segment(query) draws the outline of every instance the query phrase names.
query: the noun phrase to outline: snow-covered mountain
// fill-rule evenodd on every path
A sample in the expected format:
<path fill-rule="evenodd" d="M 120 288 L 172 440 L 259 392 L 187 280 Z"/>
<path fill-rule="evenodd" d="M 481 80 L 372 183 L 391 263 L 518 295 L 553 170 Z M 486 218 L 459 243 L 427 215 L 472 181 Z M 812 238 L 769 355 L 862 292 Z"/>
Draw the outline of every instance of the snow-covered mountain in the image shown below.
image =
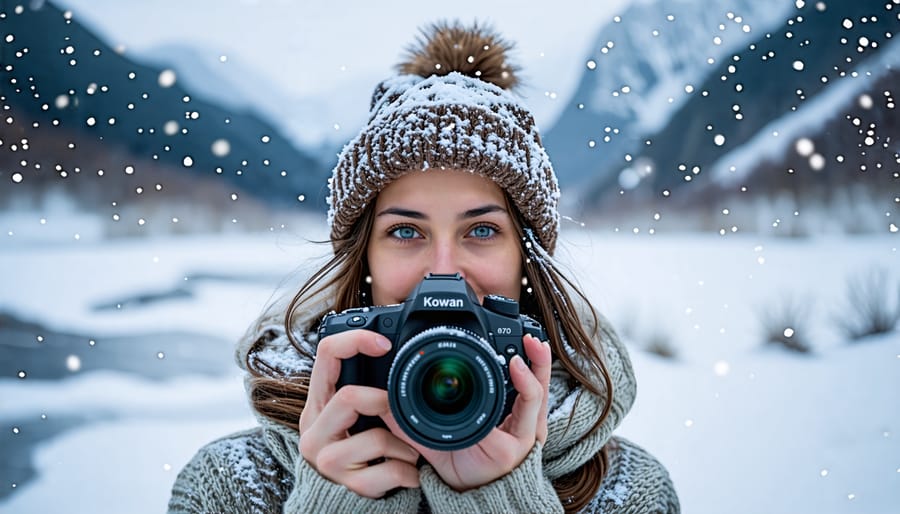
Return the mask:
<path fill-rule="evenodd" d="M 881 128 L 872 141 L 885 147 L 875 166 L 896 163 L 896 120 L 891 86 L 870 87 L 877 81 L 888 83 L 897 63 L 881 56 L 897 54 L 891 38 L 900 25 L 894 4 L 761 1 L 642 0 L 628 3 L 629 7 L 600 30 L 593 45 L 577 65 L 582 75 L 577 89 L 544 139 L 561 180 L 565 215 L 616 214 L 661 203 L 667 208 L 702 205 L 707 211 L 723 201 L 723 188 L 741 188 L 740 180 L 754 182 L 743 198 L 784 187 L 778 170 L 793 169 L 797 139 L 804 139 L 802 160 L 819 168 L 811 177 L 825 179 L 841 172 L 835 164 L 870 160 L 874 148 L 865 148 L 866 130 L 840 140 L 828 135 L 836 129 L 829 122 L 847 117 L 863 92 L 872 100 L 870 112 Z M 328 91 L 302 95 L 286 81 L 272 80 L 272 66 L 252 58 L 274 52 L 230 50 L 228 44 L 206 40 L 206 33 L 176 44 L 119 46 L 122 35 L 105 40 L 81 25 L 82 16 L 65 15 L 49 1 L 32 3 L 3 20 L 17 38 L 8 49 L 28 48 L 5 73 L 7 83 L 19 84 L 3 99 L 17 123 L 0 127 L 4 140 L 29 139 L 29 148 L 0 150 L 0 176 L 19 177 L 19 193 L 41 181 L 104 206 L 149 186 L 146 176 L 105 173 L 104 189 L 119 181 L 114 194 L 97 198 L 92 180 L 79 170 L 166 169 L 155 181 L 167 187 L 153 198 L 180 192 L 201 209 L 205 204 L 176 184 L 206 172 L 221 213 L 235 207 L 233 197 L 286 206 L 321 204 L 325 178 L 336 153 L 363 120 L 370 86 L 380 78 L 356 70 Z M 325 68 L 284 61 L 285 73 L 305 84 L 318 83 Z M 81 174 L 77 181 L 60 182 L 51 169 L 61 175 Z M 31 118 L 43 125 L 39 132 L 28 128 Z M 40 89 L 35 96 L 24 86 L 31 82 Z M 109 152 L 109 142 L 127 154 Z M 808 139 L 817 151 L 805 151 Z"/>
<path fill-rule="evenodd" d="M 789 164 L 796 152 L 782 152 L 804 134 L 812 139 L 826 129 L 828 121 L 849 116 L 863 90 L 869 97 L 867 110 L 881 111 L 868 118 L 896 120 L 891 87 L 872 89 L 875 82 L 896 68 L 895 49 L 891 40 L 900 25 L 894 4 L 854 3 L 829 4 L 797 1 L 783 16 L 777 27 L 761 29 L 739 27 L 744 38 L 740 45 L 718 56 L 708 56 L 727 39 L 704 41 L 704 37 L 674 37 L 644 52 L 651 57 L 617 63 L 620 67 L 599 75 L 601 58 L 589 63 L 583 84 L 602 84 L 605 89 L 589 88 L 572 100 L 574 104 L 547 137 L 548 145 L 570 145 L 550 148 L 564 188 L 569 185 L 570 209 L 617 216 L 629 211 L 692 209 L 707 217 L 738 196 L 746 205 L 786 190 L 806 189 L 833 198 L 830 188 L 846 184 L 833 179 L 849 161 L 871 160 L 872 152 L 861 146 L 866 137 L 829 138 L 828 153 L 815 156 L 815 171 L 806 182 L 785 183 L 783 175 L 795 175 L 796 166 Z M 888 157 L 880 157 L 878 167 L 897 161 L 897 133 L 882 121 L 882 129 L 872 142 L 884 147 Z M 640 34 L 657 31 L 645 23 L 654 13 L 676 26 L 686 16 L 650 10 L 635 30 Z M 710 60 L 704 76 L 690 76 L 689 55 Z M 865 178 L 864 187 L 877 191 L 891 176 L 878 177 L 874 169 Z M 608 40 L 606 55 L 611 55 L 622 45 L 604 32 L 598 41 Z M 610 92 L 609 75 L 620 79 L 623 85 Z M 629 48 L 629 55 L 644 55 L 633 43 Z M 738 24 L 737 9 L 724 16 Z M 897 207 L 893 204 L 880 207 L 889 212 Z M 634 42 L 634 37 L 621 36 L 623 41 Z M 766 20 L 779 19 L 768 11 Z M 766 224 L 752 223 L 758 229 Z"/>
<path fill-rule="evenodd" d="M 261 210 L 267 208 L 324 207 L 323 187 L 328 167 L 296 144 L 273 123 L 247 104 L 223 101 L 221 97 L 194 94 L 191 83 L 166 64 L 150 65 L 114 47 L 48 0 L 7 12 L 2 22 L 5 34 L 4 59 L 2 102 L 8 121 L 0 126 L 0 140 L 19 143 L 0 146 L 0 180 L 14 186 L 0 189 L 0 206 L 14 198 L 33 195 L 46 204 L 50 189 L 62 191 L 89 211 L 104 211 L 139 204 L 150 210 L 175 199 L 180 205 L 223 212 L 253 203 Z M 189 53 L 172 52 L 184 59 L 185 68 L 193 66 Z M 239 88 L 225 86 L 222 94 L 241 95 Z M 174 213 L 159 214 L 159 219 L 185 218 Z"/>
<path fill-rule="evenodd" d="M 782 0 L 713 0 L 680 0 L 676 1 L 635 2 L 626 11 L 600 30 L 587 56 L 579 85 L 556 123 L 546 134 L 545 141 L 563 186 L 577 186 L 616 166 L 627 167 L 626 155 L 639 153 L 645 137 L 661 129 L 691 96 L 701 94 L 700 85 L 733 53 L 761 34 L 780 25 L 794 6 Z"/>
<path fill-rule="evenodd" d="M 827 161 L 840 162 L 856 161 L 853 154 L 860 155 L 859 148 L 867 148 L 870 165 L 875 165 L 879 148 L 897 151 L 900 142 L 890 136 L 896 135 L 900 116 L 889 114 L 895 101 L 892 85 L 897 84 L 900 73 L 900 40 L 885 41 L 885 49 L 873 58 L 865 61 L 852 72 L 836 80 L 832 85 L 788 113 L 772 121 L 744 144 L 732 149 L 717 160 L 711 168 L 711 177 L 723 188 L 749 182 L 758 183 L 753 175 L 768 162 L 778 163 L 788 160 L 791 154 L 801 157 L 807 166 L 793 166 L 796 172 L 807 170 L 825 174 L 838 172 L 834 167 L 825 167 Z M 834 139 L 844 125 L 851 126 L 858 137 L 848 136 L 843 139 Z M 814 143 L 815 138 L 831 139 L 827 142 Z"/>

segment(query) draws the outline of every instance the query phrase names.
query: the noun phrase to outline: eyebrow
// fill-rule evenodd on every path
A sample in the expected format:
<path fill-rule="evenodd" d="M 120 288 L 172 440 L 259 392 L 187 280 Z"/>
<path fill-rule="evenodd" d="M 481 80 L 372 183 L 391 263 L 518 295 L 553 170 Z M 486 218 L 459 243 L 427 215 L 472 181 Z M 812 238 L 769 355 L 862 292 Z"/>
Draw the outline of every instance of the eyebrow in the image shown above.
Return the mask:
<path fill-rule="evenodd" d="M 493 204 L 489 204 L 464 211 L 458 218 L 465 219 L 473 218 L 495 212 L 508 212 L 505 208 L 499 205 Z M 395 215 L 420 220 L 428 219 L 427 215 L 418 211 L 396 207 L 389 207 L 379 212 L 376 217 L 387 215 Z"/>

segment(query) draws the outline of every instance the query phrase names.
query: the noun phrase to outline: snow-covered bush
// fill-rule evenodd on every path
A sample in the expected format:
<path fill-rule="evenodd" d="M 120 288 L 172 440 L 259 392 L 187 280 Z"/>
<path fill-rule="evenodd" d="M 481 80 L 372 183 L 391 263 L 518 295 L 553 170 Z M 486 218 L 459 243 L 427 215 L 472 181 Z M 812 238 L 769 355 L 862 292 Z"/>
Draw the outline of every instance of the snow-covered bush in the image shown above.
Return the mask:
<path fill-rule="evenodd" d="M 665 359 L 674 360 L 678 359 L 678 351 L 669 332 L 662 330 L 656 330 L 648 335 L 643 345 L 644 350 L 650 353 Z"/>
<path fill-rule="evenodd" d="M 868 336 L 886 333 L 894 330 L 900 320 L 900 283 L 892 279 L 887 270 L 881 267 L 876 267 L 861 272 L 848 279 L 846 308 L 836 316 L 837 325 L 851 341 L 857 341 Z"/>
<path fill-rule="evenodd" d="M 786 294 L 769 303 L 760 310 L 760 322 L 762 327 L 763 339 L 766 344 L 776 344 L 794 352 L 803 353 L 810 353 L 812 349 L 808 336 L 807 324 L 810 312 L 810 303 L 807 299 L 792 295 Z"/>

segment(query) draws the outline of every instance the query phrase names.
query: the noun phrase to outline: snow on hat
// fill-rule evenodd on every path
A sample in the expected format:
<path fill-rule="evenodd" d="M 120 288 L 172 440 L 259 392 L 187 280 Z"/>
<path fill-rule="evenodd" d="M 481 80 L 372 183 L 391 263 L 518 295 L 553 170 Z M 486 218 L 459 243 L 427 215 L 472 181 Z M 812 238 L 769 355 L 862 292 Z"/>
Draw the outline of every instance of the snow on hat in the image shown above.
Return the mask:
<path fill-rule="evenodd" d="M 381 82 L 374 91 L 367 124 L 343 149 L 329 181 L 328 218 L 333 240 L 346 237 L 368 203 L 392 181 L 413 170 L 454 169 L 469 170 L 492 180 L 507 193 L 547 252 L 553 254 L 559 230 L 558 183 L 531 114 L 510 90 L 516 86 L 515 67 L 507 63 L 505 54 L 512 47 L 497 35 L 475 24 L 469 29 L 457 23 L 436 23 L 423 30 L 417 45 L 409 48 L 408 61 L 397 66 L 401 74 Z"/>

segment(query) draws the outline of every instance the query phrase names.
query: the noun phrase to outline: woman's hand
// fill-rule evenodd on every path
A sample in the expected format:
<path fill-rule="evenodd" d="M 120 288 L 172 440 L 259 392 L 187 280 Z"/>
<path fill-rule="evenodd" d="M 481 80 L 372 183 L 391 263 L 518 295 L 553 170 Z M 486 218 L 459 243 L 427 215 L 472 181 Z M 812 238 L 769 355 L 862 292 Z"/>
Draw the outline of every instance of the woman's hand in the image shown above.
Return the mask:
<path fill-rule="evenodd" d="M 377 499 L 396 487 L 419 487 L 417 464 L 419 452 L 384 428 L 370 429 L 348 437 L 347 431 L 356 421 L 360 415 L 379 416 L 392 422 L 386 391 L 378 388 L 350 385 L 334 390 L 340 371 L 341 361 L 361 353 L 373 357 L 385 355 L 391 347 L 390 341 L 382 335 L 367 330 L 351 330 L 326 337 L 319 343 L 311 375 L 307 400 L 299 421 L 300 451 L 304 459 L 325 478 L 342 485 L 362 496 Z M 380 463 L 369 465 L 372 461 L 384 459 Z"/>
<path fill-rule="evenodd" d="M 449 452 L 433 450 L 413 442 L 406 436 L 389 413 L 384 418 L 391 431 L 421 453 L 445 482 L 455 490 L 462 491 L 485 485 L 509 473 L 525 459 L 537 441 L 545 443 L 547 435 L 548 398 L 552 359 L 549 345 L 527 334 L 523 339 L 526 354 L 531 362 L 531 370 L 527 367 L 523 359 L 517 355 L 510 363 L 510 376 L 518 395 L 510 414 L 504 422 L 492 431 L 481 441 L 475 445 L 465 449 Z"/>

